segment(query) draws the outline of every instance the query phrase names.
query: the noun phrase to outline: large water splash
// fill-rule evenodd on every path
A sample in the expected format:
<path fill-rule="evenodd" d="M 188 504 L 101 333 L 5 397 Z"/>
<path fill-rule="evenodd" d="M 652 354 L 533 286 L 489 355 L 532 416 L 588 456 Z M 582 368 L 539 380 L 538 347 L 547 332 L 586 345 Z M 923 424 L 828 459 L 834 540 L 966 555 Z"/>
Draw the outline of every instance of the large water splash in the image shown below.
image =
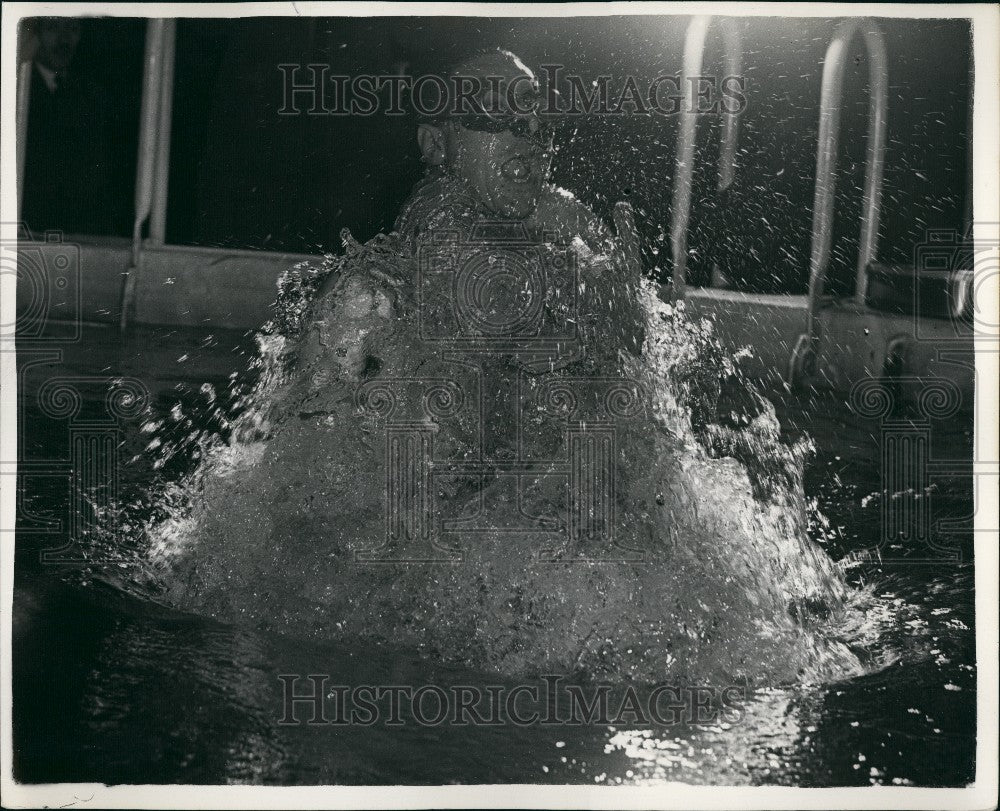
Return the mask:
<path fill-rule="evenodd" d="M 622 309 L 596 275 L 580 326 L 589 343 L 586 357 L 561 369 L 521 374 L 520 459 L 549 461 L 513 479 L 467 465 L 434 479 L 435 527 L 452 527 L 417 549 L 404 533 L 386 533 L 390 428 L 429 429 L 440 458 L 453 463 L 482 457 L 477 380 L 464 363 L 424 339 L 413 298 L 414 257 L 393 234 L 362 246 L 349 241 L 347 253 L 318 267 L 299 268 L 283 280 L 276 321 L 260 338 L 262 376 L 228 438 L 205 447 L 201 464 L 172 491 L 170 517 L 149 527 L 150 555 L 169 601 L 187 609 L 301 636 L 366 639 L 419 646 L 432 655 L 511 675 L 570 671 L 599 678 L 760 684 L 838 678 L 862 672 L 854 643 L 863 642 L 856 593 L 846 586 L 837 567 L 807 536 L 802 481 L 803 446 L 785 446 L 771 405 L 751 388 L 711 333 L 711 326 L 659 301 L 650 285 L 625 293 L 645 343 L 639 356 L 621 350 Z M 601 534 L 569 533 L 564 516 L 574 473 L 557 464 L 571 411 L 585 427 L 593 408 L 610 404 L 616 415 L 612 456 L 614 545 L 600 545 Z M 422 486 L 424 470 L 410 468 L 412 487 Z M 577 250 L 582 263 L 607 261 Z M 401 414 L 408 396 L 418 405 Z"/>

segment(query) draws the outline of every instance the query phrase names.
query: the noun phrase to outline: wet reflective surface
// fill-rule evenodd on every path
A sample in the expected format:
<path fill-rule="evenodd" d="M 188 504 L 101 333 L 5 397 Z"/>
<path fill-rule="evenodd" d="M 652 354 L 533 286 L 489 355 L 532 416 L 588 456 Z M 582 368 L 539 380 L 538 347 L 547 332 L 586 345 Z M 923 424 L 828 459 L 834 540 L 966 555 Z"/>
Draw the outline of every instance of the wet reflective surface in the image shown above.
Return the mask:
<path fill-rule="evenodd" d="M 491 675 L 438 664 L 412 652 L 377 644 L 323 644 L 231 626 L 170 610 L 128 593 L 126 584 L 80 575 L 79 568 L 39 564 L 39 550 L 59 546 L 59 532 L 23 532 L 18 536 L 14 629 L 15 774 L 22 781 L 265 783 L 481 783 L 509 782 L 644 783 L 673 780 L 702 784 L 863 785 L 867 784 L 962 785 L 972 778 L 975 746 L 974 597 L 970 534 L 947 534 L 934 523 L 930 540 L 940 547 L 881 544 L 880 426 L 853 417 L 846 406 L 827 400 L 778 408 L 789 436 L 806 428 L 819 448 L 807 471 L 806 494 L 816 499 L 830 526 L 816 525 L 815 536 L 836 560 L 849 560 L 848 579 L 871 587 L 886 609 L 883 622 L 871 615 L 874 653 L 889 665 L 863 677 L 821 686 L 775 687 L 750 693 L 739 704 L 738 717 L 704 724 L 574 724 L 422 725 L 407 717 L 402 724 L 280 724 L 286 712 L 281 674 L 329 674 L 330 685 L 464 685 L 510 689 L 516 685 Z M 37 461 L 66 455 L 67 433 L 33 405 L 31 382 L 59 373 L 136 374 L 152 389 L 154 406 L 166 417 L 176 400 L 196 401 L 206 380 L 221 388 L 247 345 L 244 337 L 148 331 L 119 348 L 108 335 L 87 335 L 86 349 L 69 347 L 60 365 L 26 374 L 24 459 Z M 933 519 L 959 519 L 972 513 L 971 480 L 961 472 L 971 454 L 971 421 L 932 426 L 932 451 L 954 463 L 932 481 Z M 66 479 L 51 475 L 26 478 L 20 528 L 37 530 L 36 515 L 67 515 Z M 140 491 L 154 471 L 141 459 L 123 468 L 123 492 Z M 120 437 L 126 462 L 150 440 L 127 422 Z M 948 548 L 960 554 L 960 561 L 942 559 Z M 305 720 L 310 710 L 299 704 L 295 715 Z"/>

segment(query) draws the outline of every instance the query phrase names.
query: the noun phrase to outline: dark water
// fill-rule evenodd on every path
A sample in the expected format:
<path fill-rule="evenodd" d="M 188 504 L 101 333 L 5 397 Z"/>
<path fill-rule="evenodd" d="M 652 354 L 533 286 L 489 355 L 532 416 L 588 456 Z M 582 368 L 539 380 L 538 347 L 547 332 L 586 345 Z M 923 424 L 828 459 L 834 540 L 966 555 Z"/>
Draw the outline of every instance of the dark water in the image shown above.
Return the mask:
<path fill-rule="evenodd" d="M 85 396 L 72 426 L 39 410 L 37 389 L 52 376 L 135 375 L 151 390 L 153 408 L 167 419 L 177 401 L 203 418 L 174 423 L 179 438 L 209 423 L 205 382 L 224 392 L 231 372 L 244 367 L 250 343 L 246 336 L 146 330 L 119 344 L 111 331 L 93 328 L 81 344 L 65 345 L 59 359 L 27 368 L 30 353 L 22 353 L 22 469 L 36 472 L 23 478 L 16 563 L 13 672 L 15 773 L 20 781 L 412 784 L 529 782 L 640 783 L 669 779 L 698 784 L 861 785 L 963 785 L 973 778 L 975 746 L 974 593 L 971 532 L 951 532 L 933 523 L 929 542 L 881 543 L 880 426 L 857 418 L 836 399 L 781 403 L 778 415 L 790 436 L 807 429 L 819 448 L 807 471 L 807 495 L 816 498 L 831 526 L 816 528 L 816 536 L 834 558 L 847 561 L 851 582 L 871 586 L 887 608 L 884 619 L 871 617 L 872 649 L 890 664 L 874 673 L 835 684 L 758 689 L 739 700 L 737 717 L 664 725 L 618 724 L 422 725 L 404 713 L 402 725 L 280 724 L 286 709 L 281 674 L 329 674 L 331 685 L 515 686 L 496 677 L 430 661 L 415 652 L 379 645 L 318 644 L 231 626 L 177 612 L 137 596 L 107 567 L 42 564 L 39 552 L 64 544 L 71 509 L 65 464 L 72 428 L 96 424 L 104 407 L 98 386 Z M 930 492 L 933 521 L 971 516 L 971 416 L 932 426 L 932 456 L 938 463 Z M 180 470 L 152 470 L 137 420 L 125 420 L 115 437 L 123 464 L 119 495 L 125 499 L 143 491 L 154 476 L 170 478 Z M 44 528 L 45 517 L 63 518 L 63 529 Z"/>

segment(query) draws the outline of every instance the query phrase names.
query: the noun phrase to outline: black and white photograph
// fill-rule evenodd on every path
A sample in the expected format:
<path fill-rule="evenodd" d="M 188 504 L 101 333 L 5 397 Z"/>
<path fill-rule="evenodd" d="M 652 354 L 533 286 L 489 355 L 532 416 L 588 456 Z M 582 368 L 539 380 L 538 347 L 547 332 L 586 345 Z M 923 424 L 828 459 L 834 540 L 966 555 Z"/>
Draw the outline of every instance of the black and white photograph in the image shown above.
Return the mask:
<path fill-rule="evenodd" d="M 1000 11 L 994 4 L 670 3 L 327 3 L 8 3 L 2 7 L 2 238 L 0 242 L 0 556 L 2 669 L 0 759 L 5 808 L 996 808 L 1000 296 Z"/>

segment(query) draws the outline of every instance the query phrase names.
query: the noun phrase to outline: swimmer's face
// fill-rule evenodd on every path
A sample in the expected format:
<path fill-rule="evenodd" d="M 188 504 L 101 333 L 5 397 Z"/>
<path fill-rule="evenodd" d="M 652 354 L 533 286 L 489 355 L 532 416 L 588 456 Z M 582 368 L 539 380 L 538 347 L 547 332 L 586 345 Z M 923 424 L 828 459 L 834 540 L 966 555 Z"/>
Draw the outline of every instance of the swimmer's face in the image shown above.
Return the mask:
<path fill-rule="evenodd" d="M 36 55 L 37 61 L 54 72 L 61 72 L 68 69 L 75 55 L 80 39 L 80 21 L 72 18 L 49 18 L 41 21 L 37 27 L 38 49 Z"/>
<path fill-rule="evenodd" d="M 425 157 L 433 163 L 443 163 L 450 173 L 464 180 L 477 199 L 495 216 L 523 220 L 535 210 L 543 184 L 547 178 L 551 157 L 551 144 L 538 110 L 538 84 L 531 72 L 512 55 L 498 52 L 469 63 L 456 71 L 456 75 L 479 78 L 484 89 L 477 97 L 483 113 L 472 112 L 454 116 L 438 127 L 433 127 L 440 140 L 430 139 L 431 145 L 438 147 L 437 160 L 428 157 L 428 150 L 424 150 Z"/>

